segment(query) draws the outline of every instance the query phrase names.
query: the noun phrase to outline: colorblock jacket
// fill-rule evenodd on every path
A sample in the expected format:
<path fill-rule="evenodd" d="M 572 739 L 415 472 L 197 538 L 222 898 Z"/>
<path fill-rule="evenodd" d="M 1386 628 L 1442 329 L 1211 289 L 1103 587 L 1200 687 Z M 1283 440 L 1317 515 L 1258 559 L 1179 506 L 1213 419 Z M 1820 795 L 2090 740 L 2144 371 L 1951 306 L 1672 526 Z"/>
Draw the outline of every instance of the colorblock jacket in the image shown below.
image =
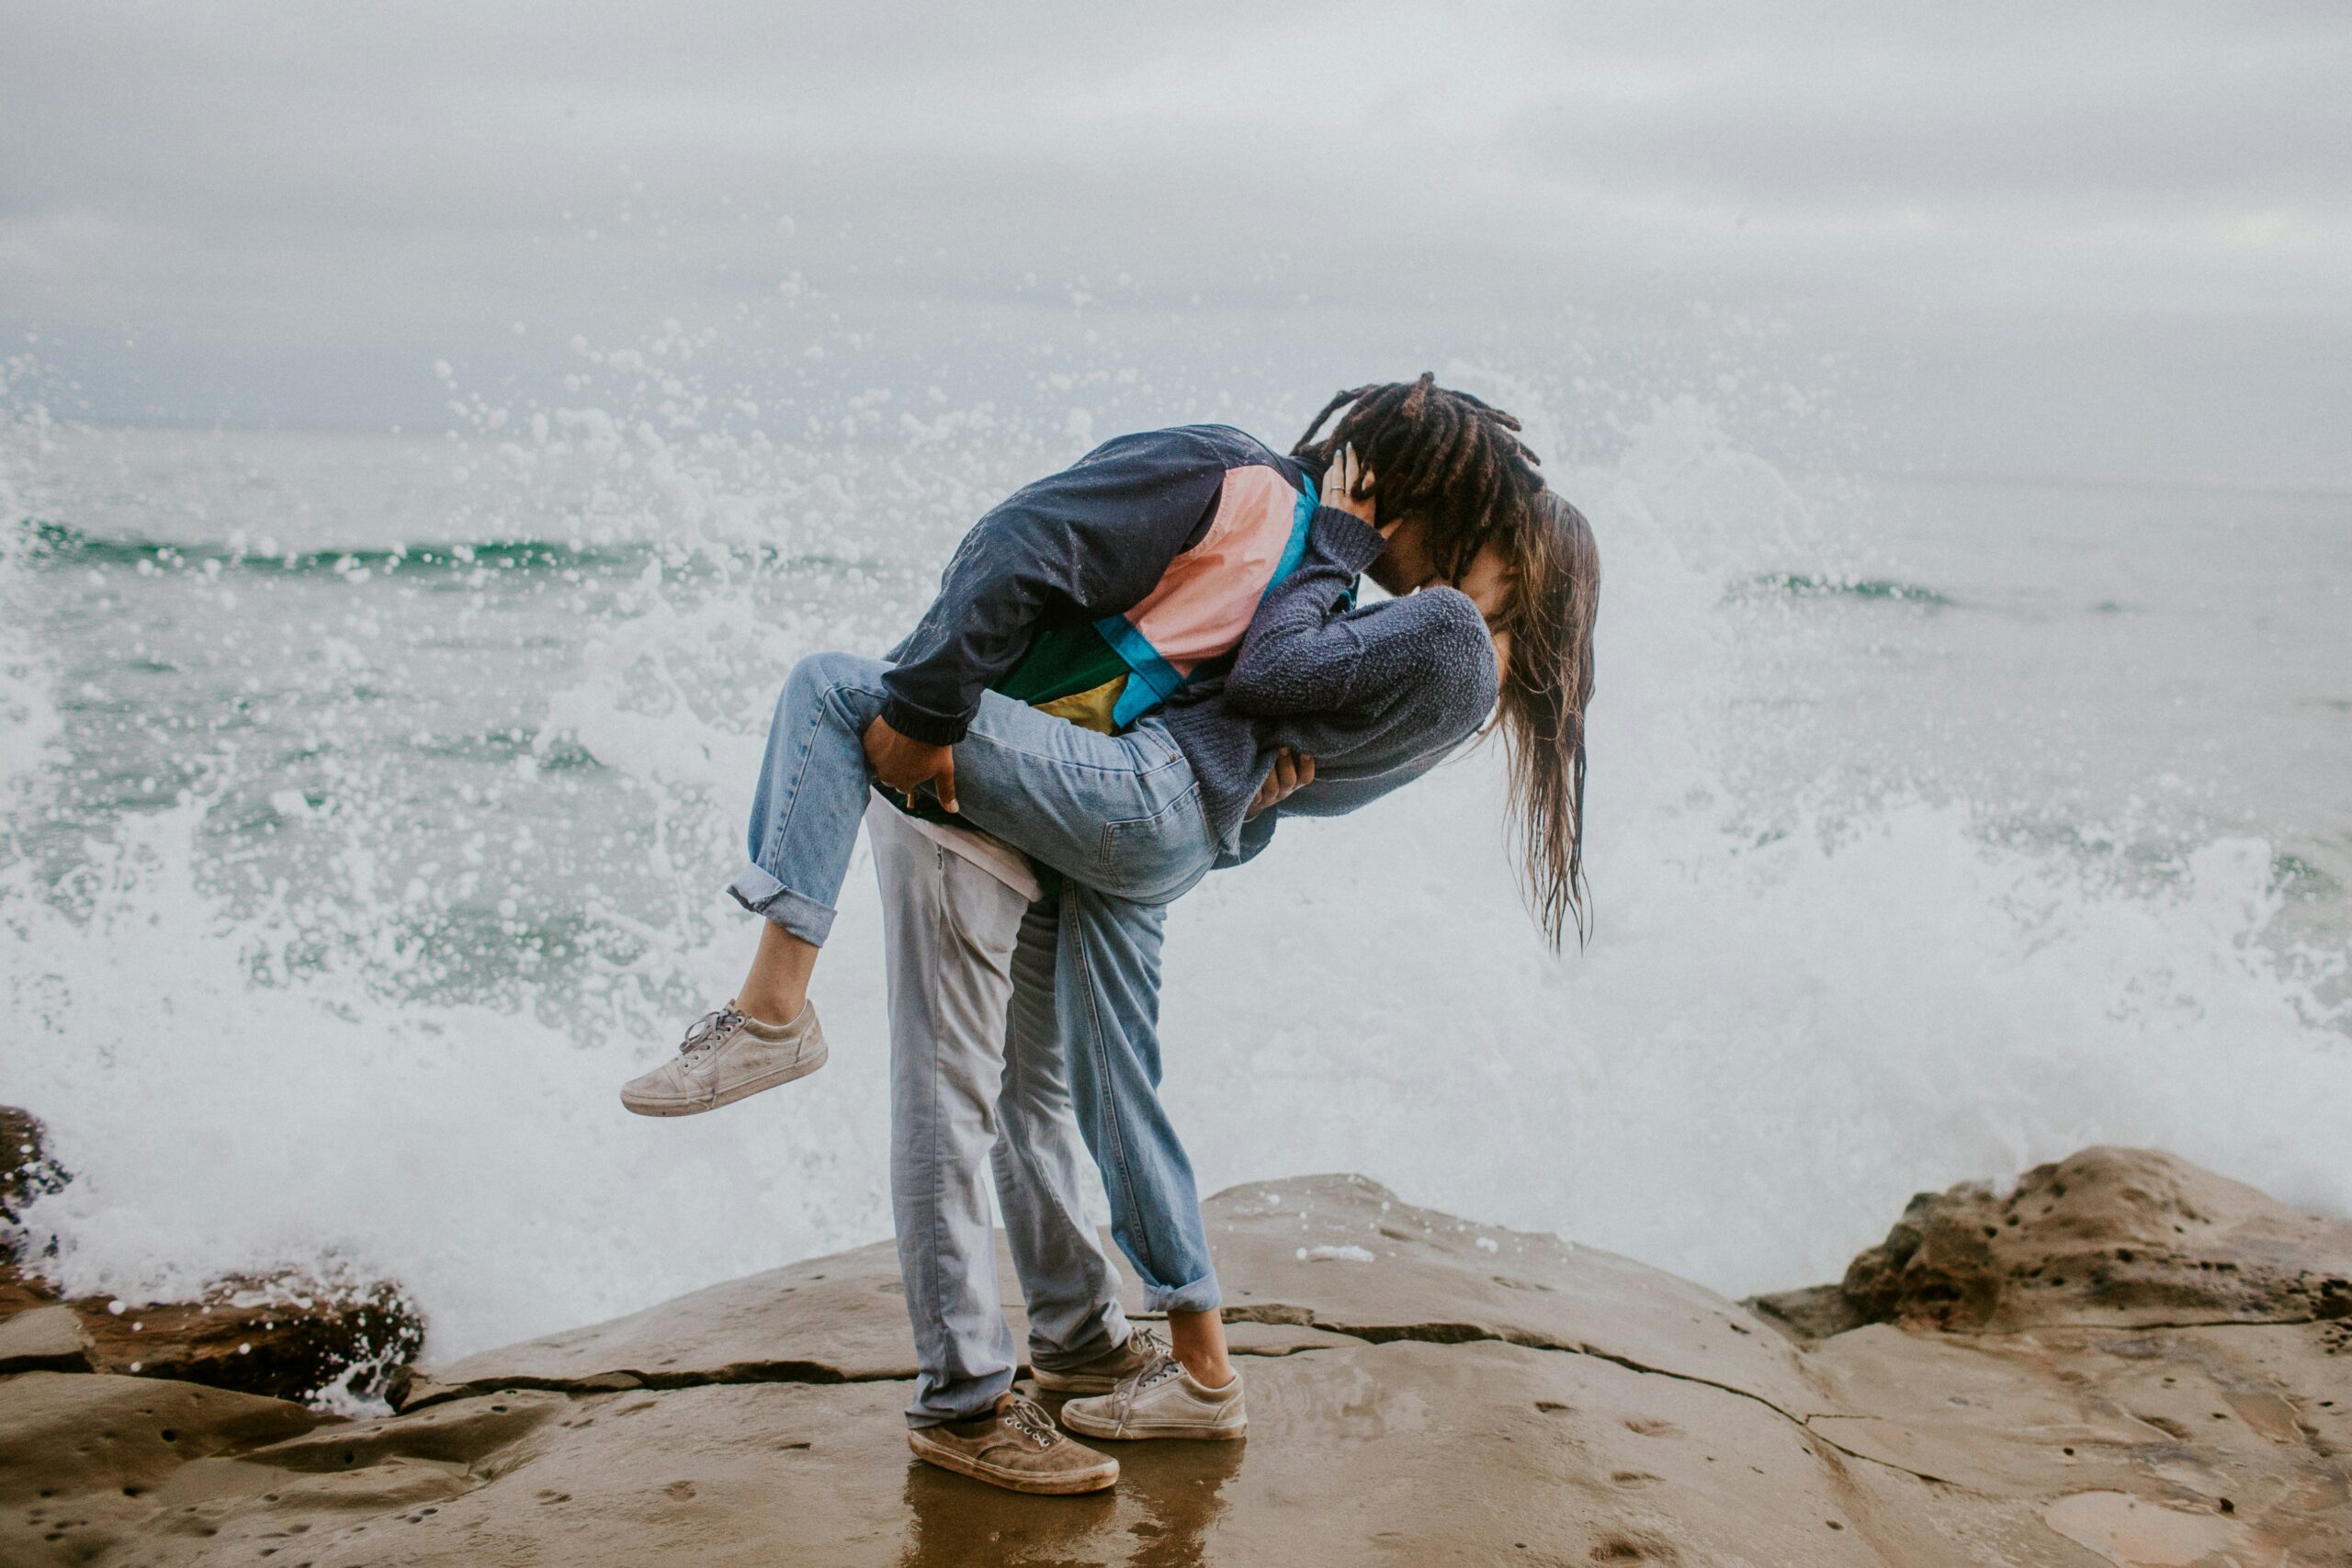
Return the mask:
<path fill-rule="evenodd" d="M 1023 488 L 986 514 L 967 536 L 944 573 L 939 594 L 910 636 L 892 650 L 884 717 L 899 732 L 932 745 L 960 740 L 986 691 L 994 690 L 1104 732 L 1115 732 L 1171 698 L 1238 646 L 1267 591 L 1302 559 L 1317 499 L 1314 480 L 1297 463 L 1229 426 L 1194 425 L 1118 436 L 1068 468 Z"/>

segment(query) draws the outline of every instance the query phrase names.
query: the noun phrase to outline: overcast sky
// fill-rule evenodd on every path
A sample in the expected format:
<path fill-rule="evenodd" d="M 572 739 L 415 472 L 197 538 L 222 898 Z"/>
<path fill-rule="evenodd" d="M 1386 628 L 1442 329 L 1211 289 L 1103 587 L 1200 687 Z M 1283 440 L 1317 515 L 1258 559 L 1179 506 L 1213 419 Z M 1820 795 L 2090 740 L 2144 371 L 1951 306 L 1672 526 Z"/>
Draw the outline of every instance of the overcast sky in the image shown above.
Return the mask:
<path fill-rule="evenodd" d="M 1300 407 L 1333 384 L 1470 361 L 1548 378 L 1581 418 L 1682 390 L 1713 400 L 1759 445 L 1804 445 L 1796 409 L 1875 465 L 1946 469 L 2352 486 L 2352 5 L 1669 3 L 1487 5 L 670 4 L 131 5 L 0 0 L 0 318 L 102 418 L 372 426 L 446 418 L 435 360 L 490 398 L 560 397 L 573 344 L 642 345 L 679 321 L 728 386 L 792 407 L 883 385 L 967 400 L 1028 393 L 1044 365 L 1125 371 L 1131 392 L 1104 417 Z"/>

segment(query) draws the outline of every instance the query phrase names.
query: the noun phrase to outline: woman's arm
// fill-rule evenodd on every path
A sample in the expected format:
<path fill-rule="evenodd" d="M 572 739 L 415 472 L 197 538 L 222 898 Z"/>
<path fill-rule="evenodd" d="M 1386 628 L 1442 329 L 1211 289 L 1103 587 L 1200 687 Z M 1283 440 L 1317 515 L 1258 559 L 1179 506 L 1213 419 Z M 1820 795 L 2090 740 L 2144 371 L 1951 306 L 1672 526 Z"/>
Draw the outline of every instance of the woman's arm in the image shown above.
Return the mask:
<path fill-rule="evenodd" d="M 1311 521 L 1308 547 L 1299 566 L 1265 596 L 1243 638 L 1225 688 L 1227 700 L 1239 711 L 1268 716 L 1344 707 L 1364 650 L 1359 622 L 1367 612 L 1348 609 L 1348 590 L 1385 547 L 1385 539 L 1367 524 L 1331 506 L 1318 507 Z"/>
<path fill-rule="evenodd" d="M 1486 634 L 1487 605 L 1452 588 L 1429 588 L 1373 606 L 1351 608 L 1352 583 L 1386 548 L 1400 519 L 1377 528 L 1377 481 L 1348 448 L 1340 451 L 1323 478 L 1323 502 L 1312 517 L 1306 559 L 1265 596 L 1243 640 L 1224 691 L 1237 711 L 1265 716 L 1314 714 L 1342 717 L 1359 701 L 1368 709 L 1390 706 L 1405 690 L 1430 686 L 1441 700 L 1482 688 L 1492 708 L 1495 651 Z M 1499 557 L 1483 551 L 1461 586 L 1498 601 L 1505 581 Z"/>
<path fill-rule="evenodd" d="M 1383 604 L 1352 608 L 1352 584 L 1387 548 L 1397 521 L 1378 528 L 1376 481 L 1349 449 L 1340 451 L 1323 478 L 1322 504 L 1313 515 L 1306 558 L 1291 575 L 1269 592 L 1252 620 L 1224 689 L 1236 710 L 1259 716 L 1344 715 L 1356 702 L 1375 708 L 1393 702 L 1400 687 L 1491 670 L 1491 649 L 1485 646 L 1481 605 L 1453 592 L 1425 590 Z"/>
<path fill-rule="evenodd" d="M 1432 586 L 1406 596 L 1349 610 L 1331 605 L 1269 622 L 1262 608 L 1225 691 L 1236 710 L 1261 716 L 1309 715 L 1342 719 L 1388 708 L 1410 690 L 1441 685 L 1439 706 L 1449 724 L 1484 694 L 1478 719 L 1493 705 L 1498 678 L 1492 642 L 1480 610 L 1467 596 L 1449 586 Z"/>

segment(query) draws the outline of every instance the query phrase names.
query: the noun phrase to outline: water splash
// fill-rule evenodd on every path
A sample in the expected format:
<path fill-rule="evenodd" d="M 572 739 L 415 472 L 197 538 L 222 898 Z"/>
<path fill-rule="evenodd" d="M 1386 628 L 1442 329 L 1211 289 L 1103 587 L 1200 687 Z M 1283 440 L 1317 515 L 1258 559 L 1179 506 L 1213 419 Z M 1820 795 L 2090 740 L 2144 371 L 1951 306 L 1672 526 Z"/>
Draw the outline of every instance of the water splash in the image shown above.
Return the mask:
<path fill-rule="evenodd" d="M 876 901 L 859 865 L 817 989 L 838 1048 L 827 1074 L 718 1116 L 659 1124 L 622 1116 L 612 1091 L 736 979 L 748 933 L 714 886 L 731 869 L 763 725 L 785 669 L 821 646 L 879 650 L 916 613 L 952 540 L 997 494 L 1076 451 L 1067 412 L 936 407 L 891 434 L 855 410 L 845 439 L 788 441 L 697 424 L 673 366 L 601 409 L 481 418 L 463 441 L 268 447 L 161 447 L 153 491 L 107 514 L 57 452 L 18 440 L 39 484 L 9 513 L 53 520 L 0 547 L 0 588 L 40 637 L 0 660 L 27 829 L 0 840 L 6 1089 L 46 1116 L 79 1180 L 36 1210 L 74 1288 L 163 1293 L 211 1273 L 335 1261 L 405 1282 L 429 1309 L 436 1356 L 588 1319 L 887 1230 L 887 1116 Z M 1519 908 L 1499 832 L 1499 772 L 1491 748 L 1350 820 L 1291 823 L 1262 862 L 1209 881 L 1172 918 L 1166 1018 L 1170 1100 L 1206 1183 L 1360 1168 L 1419 1201 L 1600 1243 L 1740 1291 L 1831 1276 L 1915 1188 L 2006 1170 L 2093 1140 L 2161 1143 L 2305 1203 L 2352 1210 L 2334 1145 L 2352 1097 L 2341 1019 L 2316 987 L 2339 953 L 2283 954 L 2267 938 L 2284 896 L 2269 846 L 2244 835 L 2134 846 L 2142 874 L 2112 875 L 2113 852 L 1989 834 L 1984 808 L 1898 791 L 1832 800 L 1810 789 L 1785 737 L 1835 751 L 1838 716 L 1789 716 L 1822 677 L 1804 584 L 1881 581 L 1838 558 L 1834 528 L 1700 402 L 1667 399 L 1554 477 L 1596 520 L 1607 567 L 1589 831 L 1600 929 L 1589 953 L 1555 962 Z M 1531 379 L 1499 389 L 1555 451 L 1579 450 L 1559 394 Z M 109 644 L 76 633 L 93 622 L 136 628 Z"/>

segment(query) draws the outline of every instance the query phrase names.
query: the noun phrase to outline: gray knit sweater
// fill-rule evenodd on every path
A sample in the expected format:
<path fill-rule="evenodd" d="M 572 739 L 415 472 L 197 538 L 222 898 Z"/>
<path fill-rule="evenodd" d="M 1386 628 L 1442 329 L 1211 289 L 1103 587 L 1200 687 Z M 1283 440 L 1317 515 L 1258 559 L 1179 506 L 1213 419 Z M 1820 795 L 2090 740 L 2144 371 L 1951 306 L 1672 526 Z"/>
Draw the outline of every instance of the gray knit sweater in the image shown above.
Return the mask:
<path fill-rule="evenodd" d="M 1322 506 L 1313 515 L 1306 556 L 1297 570 L 1266 594 L 1227 675 L 1180 694 L 1165 713 L 1170 734 L 1193 767 L 1226 865 L 1247 860 L 1265 847 L 1281 815 L 1343 815 L 1421 775 L 1478 731 L 1492 713 L 1498 695 L 1498 670 L 1485 620 L 1467 596 L 1442 586 L 1356 608 L 1351 603 L 1354 581 L 1385 547 L 1378 532 L 1344 512 Z M 1279 807 L 1244 823 L 1244 813 L 1284 746 L 1316 760 L 1317 780 Z"/>

